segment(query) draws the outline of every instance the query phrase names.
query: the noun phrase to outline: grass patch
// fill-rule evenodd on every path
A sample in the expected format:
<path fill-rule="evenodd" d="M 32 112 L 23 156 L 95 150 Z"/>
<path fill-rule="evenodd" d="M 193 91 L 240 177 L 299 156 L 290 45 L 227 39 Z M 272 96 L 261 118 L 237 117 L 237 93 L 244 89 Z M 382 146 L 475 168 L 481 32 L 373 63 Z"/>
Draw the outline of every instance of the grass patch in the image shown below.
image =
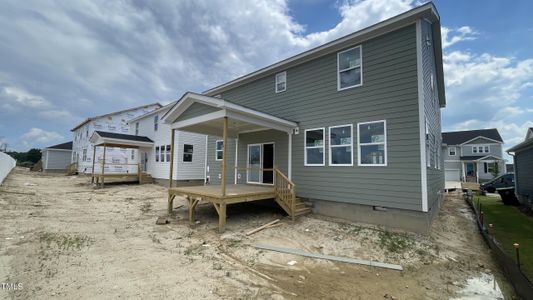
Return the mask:
<path fill-rule="evenodd" d="M 66 235 L 57 233 L 43 232 L 39 234 L 39 240 L 41 244 L 46 245 L 47 248 L 55 247 L 62 250 L 80 250 L 85 247 L 89 247 L 94 241 L 93 239 L 87 236 L 83 235 Z"/>
<path fill-rule="evenodd" d="M 520 243 L 520 258 L 522 271 L 528 276 L 530 280 L 533 280 L 533 218 L 529 217 L 523 213 L 519 211 L 518 207 L 505 205 L 501 201 L 500 197 L 480 196 L 474 196 L 474 204 L 477 205 L 479 198 L 484 216 L 484 224 L 494 224 L 494 235 L 506 253 L 515 260 L 516 254 L 513 243 Z"/>
<path fill-rule="evenodd" d="M 386 231 L 379 231 L 379 238 L 380 246 L 387 250 L 388 252 L 397 253 L 404 252 L 414 246 L 414 241 L 409 237 L 405 234 L 397 233 L 393 233 Z"/>

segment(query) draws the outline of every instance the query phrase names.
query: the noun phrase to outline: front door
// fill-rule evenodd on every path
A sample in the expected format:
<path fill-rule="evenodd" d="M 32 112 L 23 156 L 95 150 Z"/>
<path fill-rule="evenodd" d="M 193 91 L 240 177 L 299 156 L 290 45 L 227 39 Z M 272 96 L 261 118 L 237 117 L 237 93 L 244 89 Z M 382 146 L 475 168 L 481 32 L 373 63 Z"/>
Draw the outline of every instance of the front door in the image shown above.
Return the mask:
<path fill-rule="evenodd" d="M 476 172 L 475 163 L 466 163 L 466 174 L 467 178 L 475 178 L 476 176 Z"/>
<path fill-rule="evenodd" d="M 147 172 L 147 166 L 148 158 L 148 154 L 147 152 L 143 152 L 142 163 L 142 168 L 144 172 Z"/>
<path fill-rule="evenodd" d="M 247 173 L 247 183 L 269 184 L 273 184 L 273 177 L 274 157 L 274 143 L 266 143 L 264 144 L 252 144 L 248 145 Z"/>

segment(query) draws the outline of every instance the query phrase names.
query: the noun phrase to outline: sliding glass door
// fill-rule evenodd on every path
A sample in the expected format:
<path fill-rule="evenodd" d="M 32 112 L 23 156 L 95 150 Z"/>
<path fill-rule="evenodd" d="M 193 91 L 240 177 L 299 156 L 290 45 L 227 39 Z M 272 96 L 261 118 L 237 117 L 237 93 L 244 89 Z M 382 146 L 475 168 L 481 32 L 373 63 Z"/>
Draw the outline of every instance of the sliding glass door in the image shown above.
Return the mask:
<path fill-rule="evenodd" d="M 273 177 L 274 157 L 274 143 L 266 143 L 264 144 L 252 144 L 248 145 L 247 173 L 247 183 L 266 184 L 273 184 Z"/>

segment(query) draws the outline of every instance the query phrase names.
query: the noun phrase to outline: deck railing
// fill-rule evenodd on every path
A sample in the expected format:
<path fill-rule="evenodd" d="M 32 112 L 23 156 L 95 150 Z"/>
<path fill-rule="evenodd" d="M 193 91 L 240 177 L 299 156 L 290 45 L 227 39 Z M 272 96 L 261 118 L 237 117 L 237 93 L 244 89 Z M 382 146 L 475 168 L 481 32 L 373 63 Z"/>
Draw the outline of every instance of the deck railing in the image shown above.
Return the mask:
<path fill-rule="evenodd" d="M 295 201 L 296 197 L 295 184 L 284 174 L 276 167 L 274 169 L 274 188 L 276 197 L 276 201 L 285 206 L 291 212 L 291 216 L 294 221 L 295 215 Z"/>

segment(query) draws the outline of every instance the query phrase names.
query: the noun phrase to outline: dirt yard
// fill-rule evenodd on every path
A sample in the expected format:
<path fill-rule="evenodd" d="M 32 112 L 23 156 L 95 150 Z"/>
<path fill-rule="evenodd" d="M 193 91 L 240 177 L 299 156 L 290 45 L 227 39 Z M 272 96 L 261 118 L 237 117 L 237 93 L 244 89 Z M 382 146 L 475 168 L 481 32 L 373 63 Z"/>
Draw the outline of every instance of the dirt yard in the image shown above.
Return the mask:
<path fill-rule="evenodd" d="M 215 209 L 207 204 L 199 205 L 197 212 L 198 223 L 193 228 L 188 224 L 186 206 L 178 208 L 172 222 L 166 225 L 155 225 L 156 218 L 166 214 L 166 188 L 155 185 L 110 185 L 98 191 L 92 188 L 87 177 L 48 175 L 15 169 L 0 188 L 0 283 L 21 283 L 21 288 L 0 290 L 0 298 L 61 298 L 65 299 L 116 298 L 237 299 L 497 299 L 493 286 L 494 272 L 501 288 L 507 292 L 509 287 L 501 278 L 472 220 L 472 216 L 460 196 L 448 196 L 429 236 L 388 232 L 373 226 L 341 222 L 313 215 L 302 217 L 293 223 L 275 206 L 248 204 L 229 206 L 226 233 L 219 235 L 217 231 L 218 221 Z M 258 250 L 252 246 L 258 243 L 298 249 L 311 252 L 401 264 L 405 271 L 396 271 L 322 260 Z M 278 218 L 282 219 L 280 226 L 264 230 L 247 237 L 244 232 Z M 470 282 L 480 280 L 490 287 L 478 298 L 471 298 L 482 289 L 471 291 Z M 184 200 L 176 199 L 175 207 L 185 204 Z"/>

